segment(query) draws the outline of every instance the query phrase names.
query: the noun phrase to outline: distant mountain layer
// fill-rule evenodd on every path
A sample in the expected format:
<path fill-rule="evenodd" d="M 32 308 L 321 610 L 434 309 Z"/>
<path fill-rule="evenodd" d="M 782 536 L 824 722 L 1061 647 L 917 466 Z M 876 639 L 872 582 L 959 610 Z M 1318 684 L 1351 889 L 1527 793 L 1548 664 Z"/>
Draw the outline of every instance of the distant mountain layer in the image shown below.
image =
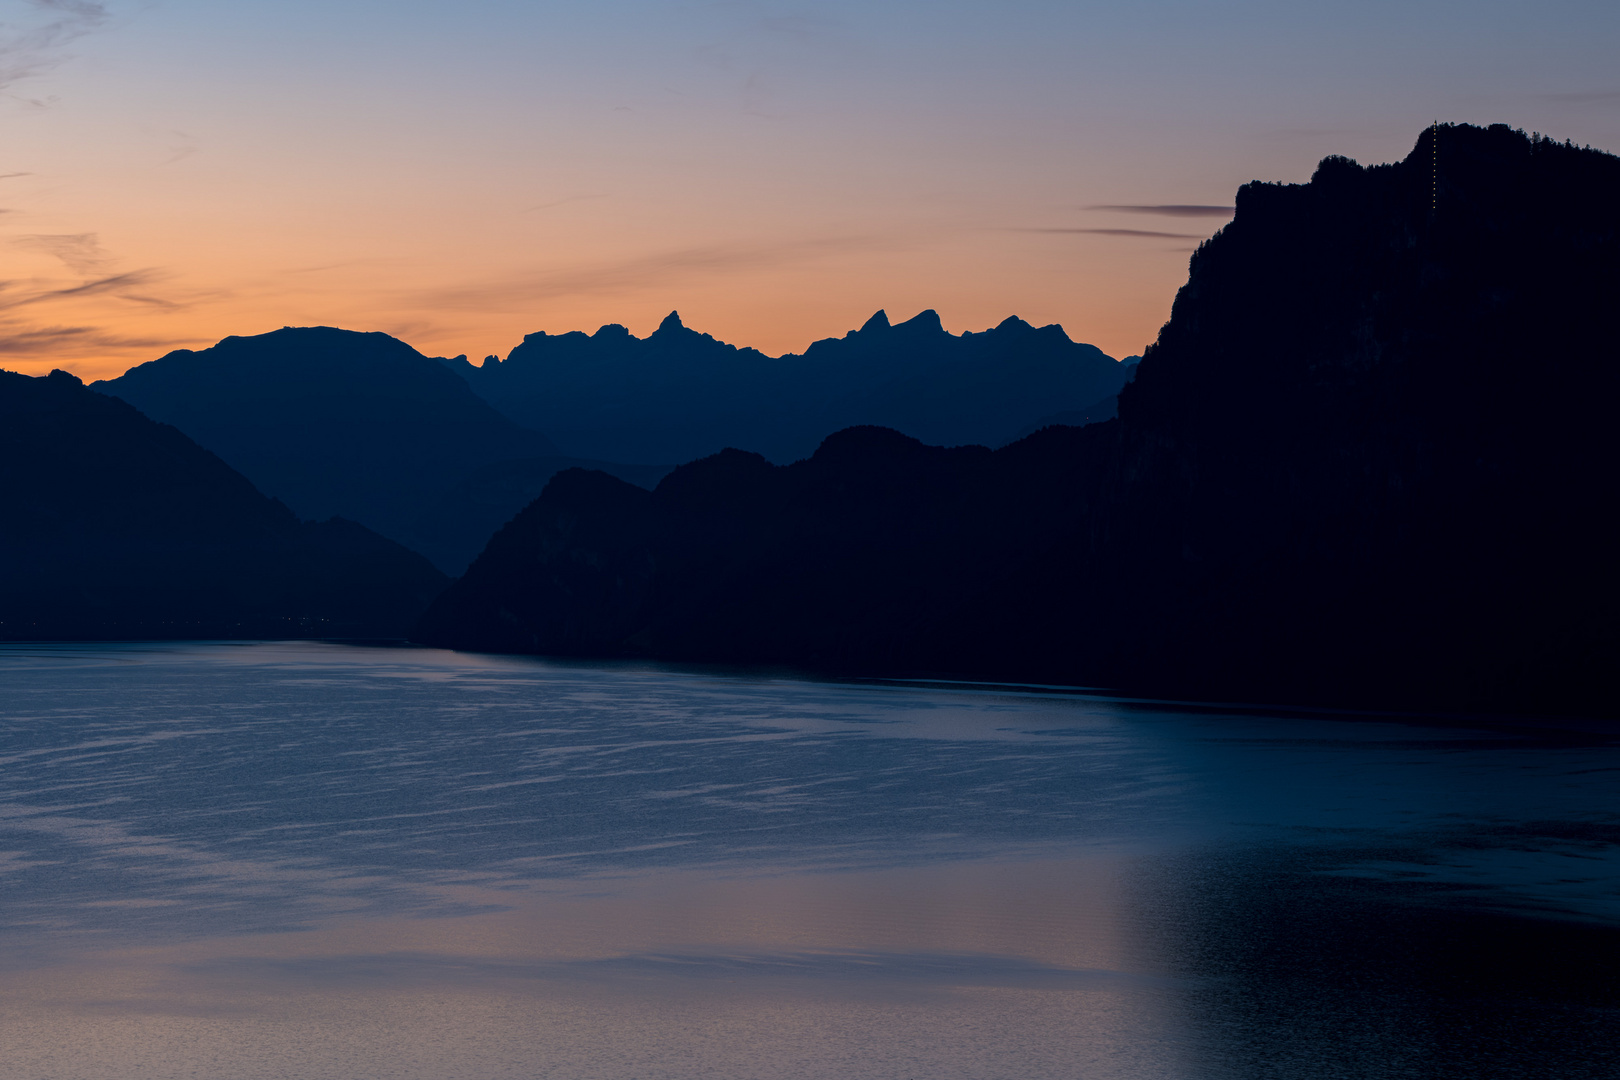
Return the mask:
<path fill-rule="evenodd" d="M 0 639 L 243 638 L 330 636 L 399 636 L 448 580 L 421 557 L 349 521 L 301 523 L 285 506 L 257 492 L 249 481 L 170 426 L 155 423 L 129 405 L 92 391 L 63 371 L 39 379 L 0 371 Z"/>
<path fill-rule="evenodd" d="M 485 403 L 443 365 L 387 335 L 319 327 L 290 328 L 252 337 L 229 337 L 207 350 L 179 350 L 92 387 L 129 402 L 154 419 L 174 425 L 305 518 L 347 517 L 425 554 L 445 571 L 459 573 L 500 525 L 543 488 L 552 473 L 581 462 L 563 456 L 544 434 L 521 427 Z M 627 469 L 592 461 L 592 465 L 653 483 L 665 470 Z M 487 476 L 497 466 L 500 479 Z"/>
<path fill-rule="evenodd" d="M 503 362 L 491 356 L 478 368 L 461 359 L 448 362 L 476 392 L 514 421 L 547 433 L 571 455 L 608 460 L 674 463 L 733 448 L 756 452 L 779 464 L 809 456 L 828 433 L 853 425 L 882 425 L 931 443 L 1002 445 L 1051 413 L 1107 406 L 1123 385 L 1130 369 L 1090 345 L 1076 344 L 1057 325 L 1036 328 L 1014 317 L 983 333 L 949 334 L 931 310 L 893 326 L 882 311 L 844 338 L 817 341 L 802 354 L 774 358 L 689 330 L 674 312 L 645 340 L 614 324 L 589 334 L 530 334 Z"/>
<path fill-rule="evenodd" d="M 388 335 L 313 326 L 226 339 L 209 349 L 176 351 L 92 387 L 129 402 L 148 415 L 180 429 L 304 518 L 347 517 L 426 555 L 447 573 L 460 574 L 493 534 L 564 468 L 587 465 L 650 488 L 675 461 L 731 446 L 760 450 L 783 461 L 808 455 L 827 433 L 854 422 L 882 422 L 944 442 L 1004 442 L 1060 415 L 1105 417 L 1133 367 L 1071 342 L 1058 326 L 1036 329 L 1014 318 L 983 334 L 950 335 L 931 312 L 894 327 L 880 313 L 859 332 L 813 345 L 804 356 L 775 359 L 686 330 L 673 315 L 645 342 L 614 326 L 594 334 L 530 335 L 505 363 L 433 360 Z M 565 454 L 542 432 L 556 429 L 569 448 Z"/>
<path fill-rule="evenodd" d="M 1507 130 L 1444 125 L 1426 131 L 1405 161 L 1371 168 L 1328 157 L 1307 185 L 1252 183 L 1239 190 L 1235 219 L 1196 252 L 1169 321 L 1119 399 L 1119 418 L 1081 428 L 1050 428 L 999 450 L 929 448 L 893 433 L 860 428 L 829 438 L 808 462 L 781 468 L 749 454 L 721 453 L 675 470 L 650 494 L 590 472 L 561 472 L 423 618 L 416 639 L 448 646 L 572 654 L 813 665 L 829 670 L 981 677 L 1119 687 L 1162 696 L 1458 711 L 1620 714 L 1620 566 L 1613 554 L 1620 364 L 1613 314 L 1620 273 L 1620 158 Z"/>

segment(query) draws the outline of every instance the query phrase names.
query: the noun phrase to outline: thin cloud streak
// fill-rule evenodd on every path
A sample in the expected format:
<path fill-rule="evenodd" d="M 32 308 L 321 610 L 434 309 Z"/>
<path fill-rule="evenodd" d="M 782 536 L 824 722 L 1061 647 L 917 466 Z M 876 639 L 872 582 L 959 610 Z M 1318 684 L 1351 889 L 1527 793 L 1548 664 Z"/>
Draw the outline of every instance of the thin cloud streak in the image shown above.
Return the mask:
<path fill-rule="evenodd" d="M 600 266 L 520 273 L 480 284 L 418 291 L 406 295 L 409 306 L 472 311 L 505 311 L 563 297 L 624 292 L 666 283 L 684 277 L 713 275 L 807 261 L 827 255 L 855 250 L 894 247 L 896 242 L 869 237 L 840 237 L 773 245 L 719 245 L 682 249 Z"/>
<path fill-rule="evenodd" d="M 1235 206 L 1190 204 L 1105 204 L 1085 207 L 1087 210 L 1117 212 L 1179 217 L 1213 217 L 1230 218 L 1235 212 Z"/>
<path fill-rule="evenodd" d="M 17 82 L 43 73 L 63 60 L 57 51 L 74 40 L 97 29 L 111 18 L 105 5 L 87 0 L 28 0 L 30 6 L 46 14 L 50 21 L 30 27 L 10 28 L 0 39 L 0 90 Z"/>
<path fill-rule="evenodd" d="M 1205 239 L 1202 235 L 1143 230 L 1099 228 L 1077 228 L 1056 227 L 1052 228 L 1025 228 L 1010 230 L 1021 232 L 1053 234 L 1086 234 L 1142 238 Z"/>
<path fill-rule="evenodd" d="M 56 258 L 76 273 L 90 275 L 101 272 L 110 259 L 100 244 L 96 233 L 75 234 L 31 234 L 15 236 L 10 242 L 15 246 L 42 251 Z"/>
<path fill-rule="evenodd" d="M 1620 90 L 1606 91 L 1576 92 L 1546 94 L 1540 96 L 1545 100 L 1575 104 L 1593 104 L 1620 101 Z"/>
<path fill-rule="evenodd" d="M 129 289 L 149 285 L 161 279 L 163 275 L 155 269 L 144 269 L 114 275 L 65 288 L 45 290 L 13 300 L 0 296 L 0 310 L 8 310 L 61 300 L 106 295 L 154 306 L 176 309 L 182 305 L 160 298 L 129 292 Z M 0 289 L 10 288 L 13 282 L 0 283 Z"/>
<path fill-rule="evenodd" d="M 608 194 L 589 194 L 572 196 L 523 208 L 517 213 L 526 213 L 553 208 L 571 203 L 604 199 L 608 198 Z"/>
<path fill-rule="evenodd" d="M 169 339 L 120 336 L 95 326 L 32 326 L 0 323 L 0 355 L 26 357 L 82 356 L 87 351 L 104 351 L 140 349 L 162 349 L 166 351 L 189 344 L 194 344 L 198 339 Z"/>

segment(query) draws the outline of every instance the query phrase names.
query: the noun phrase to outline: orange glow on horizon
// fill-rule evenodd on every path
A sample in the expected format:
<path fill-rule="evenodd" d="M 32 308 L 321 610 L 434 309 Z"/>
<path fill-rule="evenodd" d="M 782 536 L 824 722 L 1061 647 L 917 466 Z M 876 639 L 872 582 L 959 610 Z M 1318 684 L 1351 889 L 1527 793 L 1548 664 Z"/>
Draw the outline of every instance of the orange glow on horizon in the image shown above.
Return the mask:
<path fill-rule="evenodd" d="M 302 266 L 271 237 L 247 237 L 232 245 L 171 231 L 156 259 L 188 266 L 187 272 L 142 269 L 131 258 L 106 255 L 101 238 L 121 231 L 116 227 L 92 234 L 36 233 L 10 253 L 31 272 L 13 277 L 9 333 L 0 367 L 36 375 L 61 367 L 88 381 L 114 376 L 176 348 L 204 348 L 229 335 L 252 335 L 291 325 L 327 325 L 392 333 L 427 355 L 504 356 L 530 332 L 590 331 L 617 322 L 644 337 L 673 309 L 695 330 L 772 355 L 802 351 L 814 340 L 849 333 L 881 307 L 897 322 L 932 307 L 952 332 L 981 331 L 1014 314 L 1035 324 L 1060 323 L 1073 339 L 1095 345 L 1116 358 L 1140 352 L 1156 333 L 1185 274 L 1186 251 L 1109 236 L 1048 236 L 984 230 L 901 237 L 714 243 L 683 237 L 639 253 L 626 243 L 617 257 L 590 257 L 587 241 L 574 252 L 552 249 L 549 260 L 489 272 L 424 253 L 347 258 L 344 251 L 312 250 Z"/>
<path fill-rule="evenodd" d="M 1413 14 L 1397 42 L 1372 8 L 1316 12 L 1312 30 L 1186 5 L 1182 21 L 1143 6 L 1096 11 L 1083 5 L 821 5 L 814 16 L 767 16 L 756 4 L 675 5 L 629 0 L 593 5 L 395 5 L 382 20 L 365 4 L 210 5 L 177 0 L 138 8 L 111 3 L 18 3 L 0 32 L 0 368 L 106 378 L 171 350 L 300 324 L 387 331 L 429 355 L 505 355 L 529 332 L 587 331 L 615 321 L 644 336 L 672 309 L 692 328 L 775 356 L 854 329 L 880 307 L 897 321 L 931 307 L 950 331 L 982 330 L 1013 314 L 1123 357 L 1153 341 L 1186 274 L 1187 254 L 1224 221 L 1212 212 L 1252 178 L 1303 182 L 1330 152 L 1372 162 L 1401 159 L 1435 117 L 1511 124 L 1599 145 L 1620 145 L 1620 118 L 1602 109 L 1613 53 L 1603 32 L 1558 30 L 1542 12 L 1500 13 L 1500 42 L 1541 41 L 1542 74 L 1504 73 L 1488 40 L 1457 39 L 1448 5 Z M 1425 74 L 1438 54 L 1456 64 L 1443 86 Z"/>

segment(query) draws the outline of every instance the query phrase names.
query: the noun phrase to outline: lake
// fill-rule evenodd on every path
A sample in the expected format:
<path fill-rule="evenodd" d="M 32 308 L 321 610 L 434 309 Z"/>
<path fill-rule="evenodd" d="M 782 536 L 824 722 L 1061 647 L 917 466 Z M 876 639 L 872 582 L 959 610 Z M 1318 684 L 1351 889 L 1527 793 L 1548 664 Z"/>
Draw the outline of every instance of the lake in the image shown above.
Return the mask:
<path fill-rule="evenodd" d="M 0 646 L 0 1078 L 389 1078 L 1044 1080 L 1606 1077 L 1620 1075 L 1620 745 L 1613 725 L 1377 717 L 1146 702 L 1047 688 L 812 680 L 784 675 L 466 655 L 426 649 L 304 643 Z"/>

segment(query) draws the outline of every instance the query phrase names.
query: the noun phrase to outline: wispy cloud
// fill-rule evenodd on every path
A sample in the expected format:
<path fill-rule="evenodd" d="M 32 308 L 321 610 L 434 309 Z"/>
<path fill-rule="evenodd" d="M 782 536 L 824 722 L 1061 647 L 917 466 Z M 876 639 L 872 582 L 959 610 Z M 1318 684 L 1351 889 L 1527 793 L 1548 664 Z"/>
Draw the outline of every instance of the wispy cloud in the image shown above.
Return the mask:
<path fill-rule="evenodd" d="M 175 130 L 169 130 L 162 139 L 168 144 L 166 148 L 168 155 L 160 164 L 167 165 L 176 163 L 198 152 L 201 148 L 197 139 L 186 132 Z"/>
<path fill-rule="evenodd" d="M 147 269 L 96 277 L 78 284 L 63 285 L 37 281 L 0 281 L 0 354 L 26 366 L 27 361 L 71 366 L 83 375 L 86 364 L 96 374 L 105 374 L 109 364 L 127 361 L 133 354 L 161 352 L 198 343 L 190 334 L 166 334 L 167 326 L 135 332 L 117 327 L 128 319 L 132 308 L 158 314 L 181 310 L 203 298 L 204 294 L 190 295 L 184 303 L 152 294 L 151 287 L 167 278 L 160 270 Z"/>
<path fill-rule="evenodd" d="M 847 236 L 765 245 L 715 245 L 680 249 L 612 263 L 518 273 L 480 283 L 411 292 L 405 299 L 412 306 L 461 310 L 502 311 L 521 309 L 542 301 L 588 294 L 623 293 L 696 276 L 717 275 L 807 261 L 856 250 L 871 250 L 898 246 L 900 242 L 872 237 Z"/>
<path fill-rule="evenodd" d="M 17 286 L 15 282 L 0 282 L 0 310 L 9 310 L 51 302 L 101 296 L 110 296 L 149 306 L 175 308 L 183 306 L 172 301 L 132 290 L 142 289 L 162 279 L 162 273 L 154 269 L 143 269 L 104 277 L 68 287 L 39 289 L 7 295 Z"/>
<path fill-rule="evenodd" d="M 152 267 L 120 271 L 117 258 L 103 248 L 95 232 L 28 234 L 6 238 L 7 247 L 46 254 L 61 263 L 70 274 L 0 280 L 0 353 L 26 369 L 28 362 L 58 364 L 103 375 L 112 363 L 126 363 L 133 354 L 163 351 L 197 343 L 190 335 L 167 333 L 164 316 L 228 294 L 220 290 L 177 289 L 166 271 Z M 136 333 L 127 328 L 135 318 L 148 325 Z M 155 327 L 150 324 L 154 314 L 161 321 Z"/>
<path fill-rule="evenodd" d="M 1084 234 L 1144 238 L 1191 239 L 1205 239 L 1199 234 L 1191 234 L 1144 230 L 1109 228 L 1084 228 L 1052 227 L 1050 228 L 1019 228 L 1010 231 L 1053 234 Z"/>
<path fill-rule="evenodd" d="M 290 267 L 276 272 L 297 275 L 318 273 L 361 266 L 391 266 L 398 265 L 404 260 L 395 256 L 373 256 L 350 259 L 299 267 Z"/>
<path fill-rule="evenodd" d="M 1539 95 L 1545 100 L 1574 104 L 1593 104 L 1620 101 L 1620 90 L 1569 92 Z"/>
<path fill-rule="evenodd" d="M 26 0 L 27 6 L 37 14 L 32 24 L 9 24 L 0 30 L 0 91 L 20 81 L 43 73 L 64 59 L 61 50 L 72 41 L 101 27 L 110 17 L 105 5 L 91 0 Z"/>
<path fill-rule="evenodd" d="M 15 246 L 40 251 L 55 257 L 76 273 L 89 276 L 99 273 L 109 264 L 109 256 L 101 246 L 96 233 L 80 233 L 76 234 L 26 234 L 13 237 L 9 242 Z"/>
<path fill-rule="evenodd" d="M 526 213 L 553 208 L 576 202 L 605 199 L 610 196 L 604 194 L 588 194 L 571 196 L 526 207 L 517 212 Z"/>
<path fill-rule="evenodd" d="M 32 326 L 7 320 L 0 322 L 0 355 L 23 357 L 42 357 L 83 356 L 87 353 L 117 352 L 136 349 L 149 350 L 167 350 L 193 343 L 192 339 L 176 340 L 121 335 L 96 326 Z"/>
<path fill-rule="evenodd" d="M 791 40 L 798 44 L 826 51 L 845 52 L 852 48 L 855 38 L 847 24 L 839 20 L 821 15 L 798 14 L 760 18 L 754 25 L 755 31 Z"/>
<path fill-rule="evenodd" d="M 844 68 L 864 52 L 860 36 L 847 21 L 805 12 L 768 14 L 761 3 L 745 2 L 717 6 L 731 9 L 723 16 L 727 28 L 720 39 L 698 47 L 694 55 L 701 64 L 727 74 L 738 104 L 744 113 L 770 120 L 782 119 L 794 107 L 793 74 L 807 69 L 823 71 Z"/>
<path fill-rule="evenodd" d="M 1235 207 L 1223 205 L 1179 204 L 1106 204 L 1085 207 L 1088 210 L 1117 212 L 1191 218 L 1201 217 L 1220 218 L 1230 218 L 1235 212 Z"/>

